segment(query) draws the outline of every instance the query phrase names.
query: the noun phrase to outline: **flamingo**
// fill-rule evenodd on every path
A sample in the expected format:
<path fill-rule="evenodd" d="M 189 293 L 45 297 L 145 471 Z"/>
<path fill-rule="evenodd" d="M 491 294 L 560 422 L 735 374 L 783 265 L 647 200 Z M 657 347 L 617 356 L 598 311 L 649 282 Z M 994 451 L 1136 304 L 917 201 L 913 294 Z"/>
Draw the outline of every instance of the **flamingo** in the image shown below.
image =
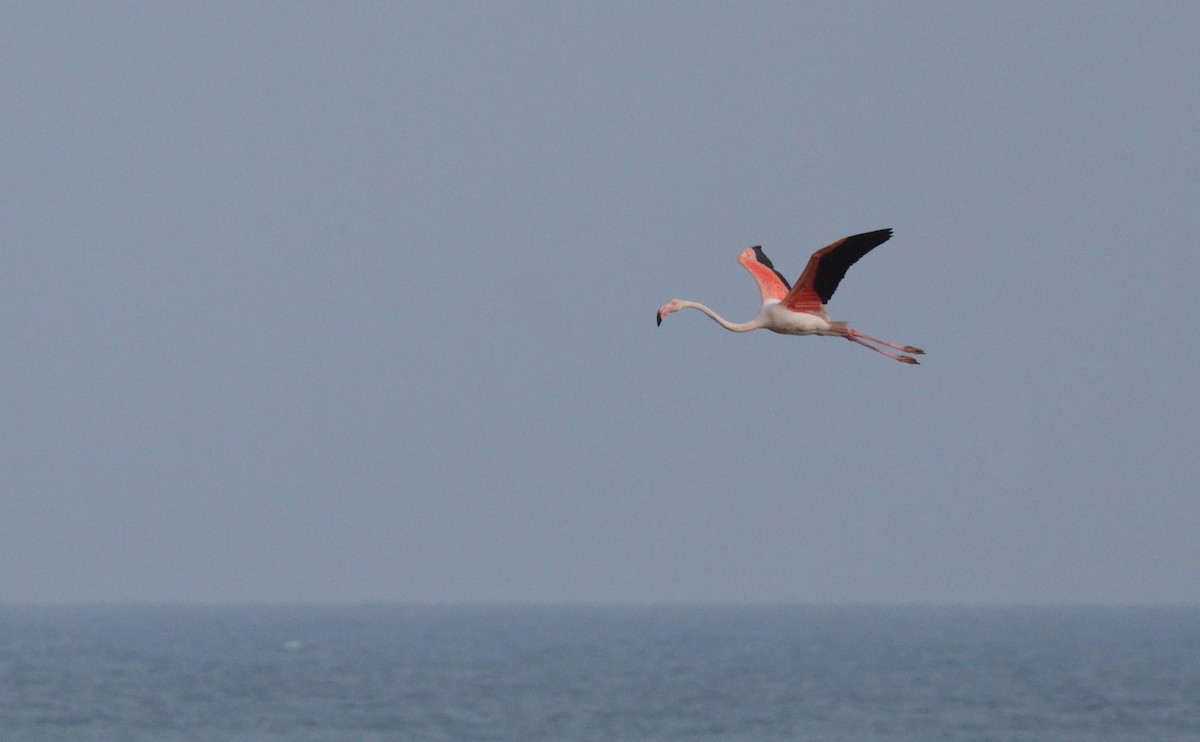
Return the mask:
<path fill-rule="evenodd" d="M 666 315 L 687 308 L 698 309 L 730 331 L 743 332 L 764 328 L 780 334 L 839 336 L 901 362 L 915 365 L 919 362 L 909 354 L 919 355 L 925 352 L 912 346 L 894 344 L 868 336 L 848 326 L 846 322 L 828 320 L 825 303 L 831 298 L 850 266 L 874 248 L 891 238 L 891 228 L 845 237 L 813 253 L 804 271 L 793 286 L 777 271 L 760 246 L 746 248 L 739 255 L 738 262 L 749 271 L 760 289 L 763 305 L 757 316 L 745 323 L 729 322 L 703 304 L 674 298 L 658 310 L 656 319 L 659 326 Z M 876 345 L 898 350 L 905 354 L 892 353 Z"/>

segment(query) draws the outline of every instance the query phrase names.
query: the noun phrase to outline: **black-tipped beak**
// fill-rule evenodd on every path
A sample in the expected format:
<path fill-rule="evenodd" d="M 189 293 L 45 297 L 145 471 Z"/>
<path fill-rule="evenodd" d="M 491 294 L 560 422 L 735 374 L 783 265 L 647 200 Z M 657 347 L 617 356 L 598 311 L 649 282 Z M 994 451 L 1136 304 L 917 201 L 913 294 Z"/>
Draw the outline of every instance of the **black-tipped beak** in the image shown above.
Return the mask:
<path fill-rule="evenodd" d="M 662 316 L 661 312 L 657 312 L 659 313 L 656 313 L 656 325 L 661 326 L 662 318 Z"/>

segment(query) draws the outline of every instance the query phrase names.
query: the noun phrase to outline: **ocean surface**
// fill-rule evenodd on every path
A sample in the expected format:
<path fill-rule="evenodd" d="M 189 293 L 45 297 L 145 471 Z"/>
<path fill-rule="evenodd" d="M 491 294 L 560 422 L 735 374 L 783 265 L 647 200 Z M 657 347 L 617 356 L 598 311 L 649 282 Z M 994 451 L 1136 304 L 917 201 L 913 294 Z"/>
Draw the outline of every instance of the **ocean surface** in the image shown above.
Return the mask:
<path fill-rule="evenodd" d="M 0 740 L 40 741 L 520 740 L 1200 740 L 1200 609 L 1078 608 L 702 607 L 0 607 Z"/>

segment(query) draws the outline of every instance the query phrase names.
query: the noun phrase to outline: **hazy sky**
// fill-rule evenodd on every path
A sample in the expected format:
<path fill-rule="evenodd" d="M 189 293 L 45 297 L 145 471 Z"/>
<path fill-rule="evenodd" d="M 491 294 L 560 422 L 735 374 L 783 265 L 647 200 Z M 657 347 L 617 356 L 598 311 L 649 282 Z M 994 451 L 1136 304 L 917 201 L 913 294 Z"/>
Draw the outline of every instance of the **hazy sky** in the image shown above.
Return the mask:
<path fill-rule="evenodd" d="M 0 602 L 171 601 L 1102 603 L 1200 603 L 1200 51 L 1200 5 L 1193 3 L 537 3 L 234 3 L 8 3 L 0 14 L 0 200 Z M 813 250 L 843 235 L 884 227 L 896 236 L 849 271 L 829 309 L 866 333 L 927 349 L 920 366 L 908 367 L 838 339 L 728 333 L 695 311 L 654 324 L 652 314 L 670 297 L 700 300 L 736 322 L 758 311 L 758 291 L 735 257 L 756 243 L 793 279 Z"/>

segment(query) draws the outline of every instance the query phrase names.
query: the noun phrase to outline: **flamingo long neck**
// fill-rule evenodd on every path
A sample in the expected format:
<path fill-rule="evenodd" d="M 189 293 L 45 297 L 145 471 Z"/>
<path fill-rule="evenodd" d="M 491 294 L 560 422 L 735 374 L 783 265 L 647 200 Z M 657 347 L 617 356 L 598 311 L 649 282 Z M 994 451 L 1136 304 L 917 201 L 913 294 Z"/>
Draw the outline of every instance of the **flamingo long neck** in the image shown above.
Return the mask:
<path fill-rule="evenodd" d="M 764 327 L 764 320 L 761 314 L 748 322 L 742 323 L 734 323 L 728 321 L 706 306 L 699 303 L 685 300 L 680 302 L 682 308 L 691 308 L 696 309 L 704 313 L 726 329 L 735 332 L 745 332 L 755 330 Z"/>

